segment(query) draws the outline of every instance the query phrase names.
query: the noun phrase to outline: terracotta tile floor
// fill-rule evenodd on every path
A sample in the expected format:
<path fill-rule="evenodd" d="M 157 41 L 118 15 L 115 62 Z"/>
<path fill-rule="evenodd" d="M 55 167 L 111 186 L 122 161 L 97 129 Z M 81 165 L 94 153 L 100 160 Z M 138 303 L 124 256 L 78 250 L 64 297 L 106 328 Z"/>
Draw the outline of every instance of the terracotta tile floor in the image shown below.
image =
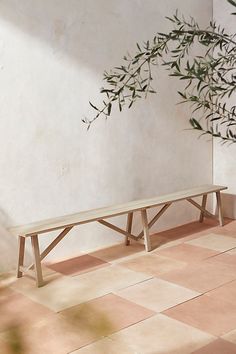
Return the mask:
<path fill-rule="evenodd" d="M 214 222 L 207 219 L 202 224 L 195 222 L 153 235 L 152 239 L 153 251 L 147 254 L 142 244 L 133 242 L 128 248 L 122 244 L 88 254 L 84 254 L 72 259 L 44 265 L 45 286 L 37 289 L 32 279 L 28 277 L 12 281 L 7 289 L 0 289 L 0 354 L 159 354 L 236 354 L 236 221 L 227 220 L 225 227 L 220 227 Z M 19 350 L 14 352 L 12 348 Z"/>
<path fill-rule="evenodd" d="M 75 275 L 90 271 L 90 270 L 94 270 L 103 266 L 109 265 L 108 264 L 108 263 L 98 258 L 94 257 L 90 255 L 82 255 L 78 257 L 77 257 L 64 261 L 48 265 L 49 268 L 55 271 L 65 275 Z"/>

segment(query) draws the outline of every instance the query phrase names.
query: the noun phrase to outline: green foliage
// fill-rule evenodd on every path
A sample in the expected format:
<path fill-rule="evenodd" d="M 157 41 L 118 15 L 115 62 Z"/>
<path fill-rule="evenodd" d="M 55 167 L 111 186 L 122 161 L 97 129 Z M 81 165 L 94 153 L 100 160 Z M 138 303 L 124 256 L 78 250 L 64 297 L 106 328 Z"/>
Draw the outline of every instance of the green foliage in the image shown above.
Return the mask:
<path fill-rule="evenodd" d="M 215 137 L 219 137 L 223 141 L 236 142 L 236 105 L 230 104 L 230 99 L 236 91 L 236 43 L 235 34 L 229 34 L 212 20 L 206 29 L 202 30 L 193 18 L 187 20 L 176 12 L 173 17 L 167 17 L 173 27 L 169 33 L 159 33 L 143 44 L 137 43 L 137 52 L 133 56 L 129 54 L 124 57 L 121 65 L 104 74 L 105 87 L 101 88 L 101 93 L 105 95 L 102 108 L 98 108 L 91 103 L 90 104 L 97 113 L 91 120 L 87 119 L 82 120 L 90 127 L 91 123 L 101 116 L 110 116 L 113 105 L 118 105 L 120 112 L 125 106 L 131 107 L 139 98 L 146 98 L 148 94 L 155 93 L 152 83 L 153 79 L 152 71 L 154 67 L 162 65 L 168 70 L 170 76 L 185 82 L 184 90 L 178 92 L 183 102 L 191 103 L 192 115 L 189 120 L 192 128 Z M 190 51 L 197 43 L 201 54 L 192 56 Z M 236 0 L 227 0 L 232 5 L 236 7 Z M 199 120 L 206 120 L 204 124 Z"/>

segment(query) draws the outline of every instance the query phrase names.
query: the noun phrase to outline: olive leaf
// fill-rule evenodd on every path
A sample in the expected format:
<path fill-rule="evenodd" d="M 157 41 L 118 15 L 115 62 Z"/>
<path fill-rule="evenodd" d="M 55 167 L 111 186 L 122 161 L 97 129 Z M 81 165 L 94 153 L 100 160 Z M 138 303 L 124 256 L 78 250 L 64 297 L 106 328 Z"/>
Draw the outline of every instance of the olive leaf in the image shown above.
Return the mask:
<path fill-rule="evenodd" d="M 95 116 L 90 119 L 86 118 L 82 119 L 89 128 L 94 121 L 102 116 L 109 118 L 115 104 L 121 112 L 125 107 L 131 108 L 138 99 L 147 98 L 149 94 L 157 93 L 153 86 L 153 69 L 164 65 L 170 76 L 181 81 L 185 84 L 183 89 L 178 91 L 183 103 L 189 103 L 193 113 L 198 112 L 198 118 L 191 118 L 190 123 L 192 128 L 202 132 L 219 138 L 224 142 L 236 142 L 236 105 L 232 104 L 233 100 L 227 100 L 236 94 L 236 34 L 227 33 L 225 29 L 220 26 L 214 21 L 210 21 L 209 26 L 203 30 L 193 18 L 186 19 L 176 11 L 175 15 L 165 18 L 172 24 L 172 29 L 167 33 L 159 32 L 151 39 L 142 44 L 136 43 L 138 51 L 132 55 L 129 53 L 124 56 L 122 63 L 109 71 L 104 72 L 104 86 L 100 91 L 106 98 L 102 100 L 103 104 L 100 109 L 89 101 L 90 105 L 96 112 Z M 196 52 L 196 42 L 199 49 L 199 55 L 191 56 L 191 50 L 194 46 Z M 236 0 L 227 0 L 231 5 L 236 6 Z"/>

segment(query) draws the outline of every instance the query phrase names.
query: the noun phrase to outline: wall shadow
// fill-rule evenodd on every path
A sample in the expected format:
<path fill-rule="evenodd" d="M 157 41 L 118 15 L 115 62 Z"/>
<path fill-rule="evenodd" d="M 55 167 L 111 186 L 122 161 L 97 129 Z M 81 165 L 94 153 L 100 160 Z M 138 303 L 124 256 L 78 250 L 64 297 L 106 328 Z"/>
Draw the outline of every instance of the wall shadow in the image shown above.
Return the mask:
<path fill-rule="evenodd" d="M 228 217 L 232 219 L 236 219 L 236 195 L 234 194 L 222 193 L 222 200 L 223 214 L 227 217 Z"/>
<path fill-rule="evenodd" d="M 153 17 L 153 12 L 158 15 L 159 11 L 156 6 L 156 2 L 152 0 L 148 0 L 148 6 L 143 6 L 142 1 L 136 0 L 129 0 L 129 7 L 126 0 L 114 1 L 101 0 L 97 1 L 91 0 L 71 0 L 67 1 L 63 0 L 24 0 L 20 1 L 14 0 L 2 0 L 0 3 L 0 18 L 15 26 L 22 31 L 38 40 L 46 43 L 52 51 L 54 55 L 60 57 L 60 55 L 65 54 L 77 62 L 99 70 L 104 70 L 104 64 L 108 58 L 111 63 L 111 68 L 115 62 L 115 58 L 119 62 L 120 59 L 117 52 L 120 48 L 121 59 L 130 47 L 135 45 L 135 41 L 131 40 L 132 36 L 123 36 L 127 31 L 134 34 L 133 38 L 137 37 L 137 40 L 144 40 L 140 24 L 144 18 L 148 18 Z M 115 56 L 113 59 L 113 51 L 114 45 L 116 46 Z M 150 24 L 150 35 L 154 33 Z M 102 47 L 99 43 L 105 43 Z"/>

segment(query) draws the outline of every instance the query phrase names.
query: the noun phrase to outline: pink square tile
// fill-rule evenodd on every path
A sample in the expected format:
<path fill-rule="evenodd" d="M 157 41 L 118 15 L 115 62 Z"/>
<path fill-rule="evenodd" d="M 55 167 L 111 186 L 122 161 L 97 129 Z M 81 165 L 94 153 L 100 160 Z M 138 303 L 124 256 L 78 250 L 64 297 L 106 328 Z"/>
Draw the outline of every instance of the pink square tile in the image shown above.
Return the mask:
<path fill-rule="evenodd" d="M 11 346 L 6 342 L 8 341 L 5 341 L 0 338 L 0 353 L 3 354 L 13 354 Z"/>
<path fill-rule="evenodd" d="M 3 287 L 1 288 L 0 289 L 0 306 L 4 305 L 5 302 L 9 300 L 10 297 L 15 295 L 18 293 L 9 287 Z"/>
<path fill-rule="evenodd" d="M 114 262 L 123 258 L 131 256 L 144 251 L 144 246 L 138 242 L 132 241 L 131 240 L 131 244 L 127 247 L 124 243 L 115 245 L 95 251 L 89 254 L 92 255 L 90 256 L 96 257 L 105 261 L 110 262 Z"/>
<path fill-rule="evenodd" d="M 79 329 L 76 325 L 57 313 L 39 321 L 33 325 L 25 327 L 21 329 L 20 335 L 24 344 L 24 349 L 22 353 L 27 354 L 66 354 L 74 351 L 79 348 L 89 344 L 99 339 L 98 335 L 92 331 L 87 330 L 81 326 Z M 2 333 L 2 339 L 8 343 L 10 338 L 8 331 Z"/>
<path fill-rule="evenodd" d="M 215 262 L 212 264 L 210 261 L 206 260 L 199 263 L 194 263 L 188 264 L 185 268 L 160 275 L 159 278 L 170 281 L 202 293 L 209 291 L 222 285 L 235 279 L 236 279 L 236 274 L 234 266 L 222 264 Z"/>
<path fill-rule="evenodd" d="M 0 331 L 3 331 L 9 327 L 16 326 L 20 326 L 32 324 L 52 314 L 53 312 L 45 307 L 29 299 L 28 297 L 18 293 L 13 294 L 7 297 L 1 301 L 0 306 Z"/>
<path fill-rule="evenodd" d="M 195 234 L 197 234 L 210 228 L 210 226 L 205 224 L 206 223 L 192 222 L 187 224 L 186 224 L 170 229 L 163 231 L 158 233 L 158 235 L 170 240 L 174 240 L 184 238 L 190 236 L 190 237 L 194 235 Z"/>
<path fill-rule="evenodd" d="M 146 255 L 131 259 L 121 263 L 119 265 L 126 267 L 133 270 L 137 272 L 141 272 L 155 276 L 168 272 L 172 270 L 179 269 L 185 267 L 186 263 L 178 261 L 177 260 L 161 256 L 152 254 L 146 254 Z"/>
<path fill-rule="evenodd" d="M 224 228 L 230 231 L 232 231 L 236 232 L 236 221 L 231 219 L 227 224 L 227 225 L 224 226 Z"/>
<path fill-rule="evenodd" d="M 195 350 L 215 340 L 215 337 L 205 332 L 187 325 L 184 323 L 173 319 L 162 314 L 158 314 L 148 319 L 122 330 L 110 336 L 110 338 L 116 342 L 124 345 L 125 347 L 130 348 L 129 354 L 189 354 Z M 110 352 L 103 352 L 103 354 L 110 354 Z M 121 351 L 119 354 L 123 354 Z"/>
<path fill-rule="evenodd" d="M 164 314 L 170 317 L 180 321 L 216 336 L 220 336 L 231 331 L 236 328 L 236 305 L 213 297 L 203 295 L 199 297 L 186 302 L 168 310 L 164 311 Z"/>
<path fill-rule="evenodd" d="M 189 263 L 192 263 L 200 261 L 206 259 L 215 255 L 219 254 L 219 252 L 196 246 L 194 246 L 187 244 L 183 243 L 178 245 L 171 247 L 155 251 L 153 252 L 156 254 L 162 255 L 170 258 Z"/>
<path fill-rule="evenodd" d="M 160 234 L 165 237 L 174 237 L 179 238 L 183 237 L 192 236 L 193 234 L 197 234 L 201 232 L 203 232 L 210 229 L 215 226 L 218 225 L 218 221 L 216 221 L 212 219 L 204 219 L 206 220 L 202 223 L 196 221 L 176 227 L 170 230 L 165 231 Z"/>
<path fill-rule="evenodd" d="M 109 265 L 107 262 L 90 255 L 84 255 L 63 261 L 57 263 L 46 265 L 50 268 L 57 272 L 61 273 L 65 275 L 75 275 L 83 273 L 103 267 Z"/>
<path fill-rule="evenodd" d="M 186 263 L 173 259 L 165 257 L 155 254 L 145 254 L 147 255 L 137 257 L 130 260 L 125 261 L 119 264 L 120 265 L 128 268 L 135 271 L 140 272 L 141 272 L 155 276 L 168 272 L 172 270 L 179 269 L 183 268 L 186 264 Z"/>
<path fill-rule="evenodd" d="M 170 229 L 152 235 L 152 245 L 155 240 L 156 239 L 161 238 L 162 240 L 160 244 L 157 246 L 168 247 L 169 242 L 170 243 L 171 247 L 173 242 L 178 244 L 181 243 L 192 240 L 199 237 L 204 235 L 207 233 L 211 232 L 215 225 L 217 225 L 217 221 L 207 221 L 203 223 L 199 223 L 198 221 L 186 224 Z M 158 247 L 154 247 L 153 247 L 154 249 Z M 154 245 L 155 246 L 155 242 Z"/>
<path fill-rule="evenodd" d="M 212 264 L 216 263 L 228 265 L 235 268 L 235 272 L 236 270 L 236 251 L 235 254 L 231 251 L 225 252 L 215 256 L 207 260 Z"/>
<path fill-rule="evenodd" d="M 150 317 L 156 314 L 155 312 L 142 306 L 136 304 L 132 302 L 113 294 L 109 294 L 104 296 L 90 301 L 85 304 L 79 305 L 63 311 L 60 313 L 67 318 L 78 319 L 82 319 L 82 323 L 85 327 L 89 328 L 93 331 L 100 333 L 100 335 L 107 335 L 118 331 L 124 328 L 134 324 Z"/>
<path fill-rule="evenodd" d="M 236 327 L 235 329 L 222 336 L 222 340 L 223 339 L 230 342 L 231 343 L 235 344 L 236 346 Z"/>
<path fill-rule="evenodd" d="M 222 339 L 217 339 L 217 340 L 203 347 L 196 351 L 192 352 L 192 354 L 235 354 L 236 352 L 236 345 Z"/>
<path fill-rule="evenodd" d="M 236 281 L 232 281 L 217 288 L 205 294 L 211 297 L 216 298 L 223 301 L 227 301 L 233 303 L 233 304 L 235 303 L 236 295 Z M 235 315 L 236 317 L 236 314 Z"/>
<path fill-rule="evenodd" d="M 170 240 L 165 237 L 161 236 L 161 234 L 160 233 L 157 233 L 150 235 L 150 238 L 152 250 L 158 249 L 164 246 L 165 247 L 169 245 L 167 244 L 174 240 Z"/>
<path fill-rule="evenodd" d="M 228 236 L 211 233 L 209 233 L 205 235 L 195 239 L 189 241 L 186 243 L 196 246 L 206 248 L 220 252 L 224 252 L 234 248 L 236 247 L 236 239 Z"/>
<path fill-rule="evenodd" d="M 222 227 L 215 228 L 209 232 L 216 234 L 224 236 L 228 236 L 231 237 L 236 238 L 236 232 L 231 230 L 226 229 L 226 226 Z"/>
<path fill-rule="evenodd" d="M 165 310 L 178 304 L 182 303 L 200 295 L 199 293 L 172 283 L 167 282 L 156 278 L 151 279 L 147 280 L 120 290 L 116 292 L 121 297 L 145 307 L 157 312 L 161 312 Z"/>

